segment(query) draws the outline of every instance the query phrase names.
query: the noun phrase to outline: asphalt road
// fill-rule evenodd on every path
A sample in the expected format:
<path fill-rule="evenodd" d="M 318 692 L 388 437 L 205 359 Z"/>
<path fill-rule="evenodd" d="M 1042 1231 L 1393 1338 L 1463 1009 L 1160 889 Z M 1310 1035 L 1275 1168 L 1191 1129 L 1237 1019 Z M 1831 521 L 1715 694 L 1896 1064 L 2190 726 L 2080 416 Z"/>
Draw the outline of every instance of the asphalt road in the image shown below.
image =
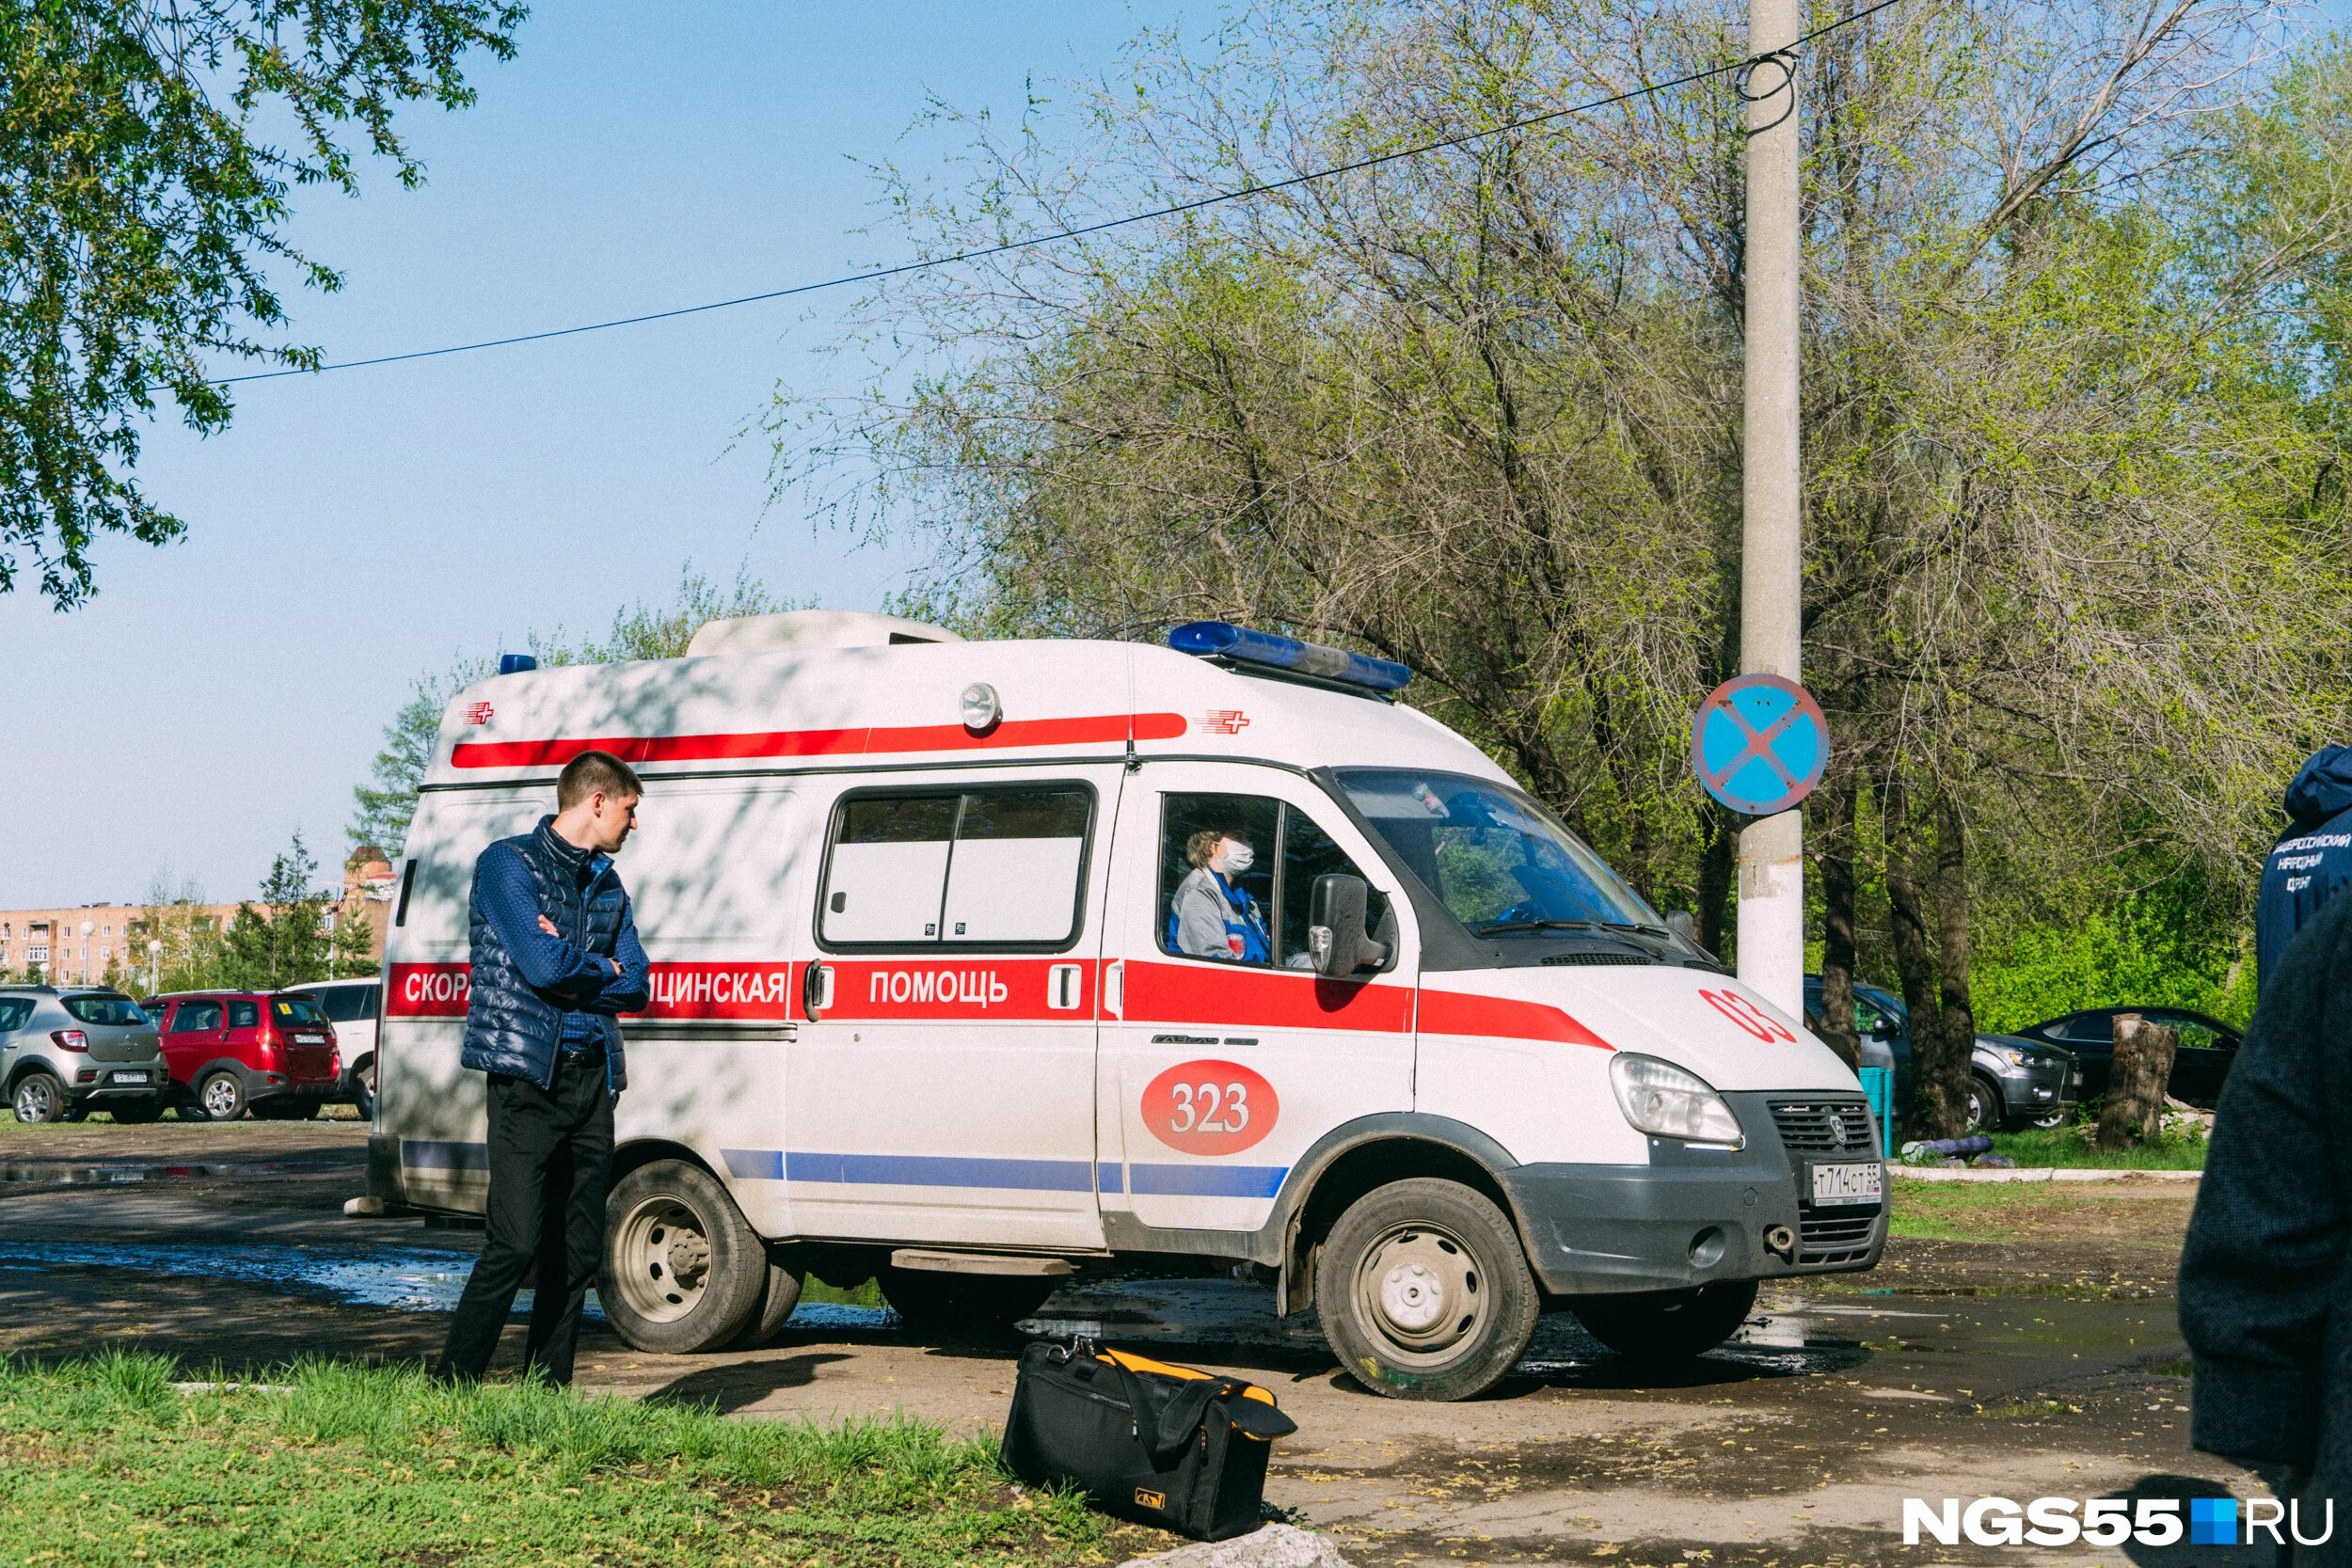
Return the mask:
<path fill-rule="evenodd" d="M 1661 1383 L 1612 1355 L 1563 1318 L 1548 1318 L 1519 1371 L 1491 1397 L 1457 1405 L 1406 1403 L 1370 1396 L 1340 1370 L 1311 1323 L 1273 1320 L 1266 1291 L 1234 1280 L 1093 1279 L 1063 1291 L 1027 1328 L 1047 1335 L 1084 1327 L 1111 1343 L 1250 1375 L 1273 1387 L 1302 1431 L 1277 1449 L 1268 1497 L 1334 1534 L 1353 1561 L 1707 1563 L 1712 1568 L 1907 1562 L 2122 1562 L 2114 1551 L 1902 1547 L 1902 1497 L 2252 1495 L 2252 1478 L 2187 1449 L 2185 1361 L 2168 1292 L 2190 1193 L 2152 1183 L 2102 1188 L 1998 1241 L 1896 1242 L 1881 1271 L 1768 1294 L 1739 1340 Z M 412 1218 L 346 1220 L 342 1200 L 361 1191 L 363 1128 L 325 1123 L 116 1128 L 103 1124 L 0 1132 L 0 1351 L 55 1357 L 109 1343 L 154 1348 L 234 1373 L 306 1354 L 417 1359 L 436 1352 L 475 1237 Z M 909 1333 L 881 1308 L 805 1306 L 771 1349 L 726 1356 L 666 1357 L 631 1352 L 597 1323 L 582 1344 L 584 1389 L 705 1401 L 749 1418 L 914 1413 L 962 1430 L 993 1426 L 1009 1399 L 1012 1347 L 1006 1341 L 943 1342 Z M 2134 1560 L 2203 1563 L 2237 1560 L 2210 1551 Z"/>

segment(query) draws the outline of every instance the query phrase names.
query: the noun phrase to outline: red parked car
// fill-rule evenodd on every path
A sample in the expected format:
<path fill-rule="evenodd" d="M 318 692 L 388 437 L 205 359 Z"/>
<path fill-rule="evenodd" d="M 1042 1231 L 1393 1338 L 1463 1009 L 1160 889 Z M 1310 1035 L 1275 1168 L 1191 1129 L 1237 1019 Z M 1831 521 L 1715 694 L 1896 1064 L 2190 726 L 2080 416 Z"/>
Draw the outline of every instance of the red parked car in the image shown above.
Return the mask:
<path fill-rule="evenodd" d="M 341 1064 L 335 1034 L 317 1000 L 306 994 L 233 991 L 176 992 L 153 998 L 141 1005 L 158 1029 L 182 1118 L 234 1121 L 250 1109 L 256 1117 L 270 1119 L 307 1119 L 340 1094 Z"/>

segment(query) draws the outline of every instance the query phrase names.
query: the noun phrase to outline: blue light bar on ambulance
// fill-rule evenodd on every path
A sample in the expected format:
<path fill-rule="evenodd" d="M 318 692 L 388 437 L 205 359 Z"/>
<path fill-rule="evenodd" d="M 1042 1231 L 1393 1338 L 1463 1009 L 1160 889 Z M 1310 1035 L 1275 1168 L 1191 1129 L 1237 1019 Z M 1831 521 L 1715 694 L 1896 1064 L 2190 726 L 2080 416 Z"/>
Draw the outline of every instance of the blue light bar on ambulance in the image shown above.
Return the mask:
<path fill-rule="evenodd" d="M 504 653 L 500 656 L 499 673 L 502 675 L 532 671 L 537 668 L 537 661 L 534 656 L 526 654 Z"/>
<path fill-rule="evenodd" d="M 1182 625 L 1169 632 L 1168 645 L 1179 652 L 1277 669 L 1384 693 L 1399 691 L 1412 680 L 1413 672 L 1403 664 L 1281 636 L 1251 630 L 1222 622 L 1201 621 Z"/>

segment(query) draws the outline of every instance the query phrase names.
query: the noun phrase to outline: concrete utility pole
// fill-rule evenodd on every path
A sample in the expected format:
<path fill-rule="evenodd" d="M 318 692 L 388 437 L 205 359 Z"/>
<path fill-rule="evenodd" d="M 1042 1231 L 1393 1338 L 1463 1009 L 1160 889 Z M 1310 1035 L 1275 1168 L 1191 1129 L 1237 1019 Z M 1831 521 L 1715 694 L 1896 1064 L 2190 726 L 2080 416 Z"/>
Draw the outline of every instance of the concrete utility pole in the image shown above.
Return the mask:
<path fill-rule="evenodd" d="M 1799 103 L 1793 54 L 1756 63 L 1748 76 L 1745 211 L 1744 439 L 1740 672 L 1772 673 L 1801 682 L 1801 486 L 1799 413 Z M 1738 851 L 1737 961 L 1740 977 L 1790 1015 L 1803 1018 L 1804 916 L 1803 818 L 1792 810 L 1756 822 L 1740 834 Z M 1792 49 L 1799 34 L 1799 0 L 1751 0 L 1749 51 L 1752 58 Z"/>

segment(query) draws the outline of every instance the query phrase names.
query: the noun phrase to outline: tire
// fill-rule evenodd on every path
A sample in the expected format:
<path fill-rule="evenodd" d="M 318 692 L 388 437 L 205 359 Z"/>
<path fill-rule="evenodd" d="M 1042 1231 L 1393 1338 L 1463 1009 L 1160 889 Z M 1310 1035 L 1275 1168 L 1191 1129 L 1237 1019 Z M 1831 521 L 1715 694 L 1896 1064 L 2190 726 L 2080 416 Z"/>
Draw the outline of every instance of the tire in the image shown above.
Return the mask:
<path fill-rule="evenodd" d="M 53 1124 L 65 1120 L 69 1106 L 65 1086 L 59 1079 L 47 1071 L 34 1070 L 21 1077 L 11 1091 L 10 1098 L 16 1120 L 27 1124 Z"/>
<path fill-rule="evenodd" d="M 351 1075 L 351 1101 L 361 1121 L 371 1122 L 374 1119 L 377 1091 L 373 1057 L 370 1056 L 355 1068 Z"/>
<path fill-rule="evenodd" d="M 1691 1360 L 1722 1344 L 1739 1329 L 1752 1309 L 1758 1291 L 1756 1280 L 1720 1282 L 1690 1290 L 1577 1298 L 1571 1307 L 1587 1332 L 1613 1351 L 1632 1359 L 1654 1362 Z"/>
<path fill-rule="evenodd" d="M 797 1306 L 803 1286 L 801 1273 L 782 1266 L 771 1253 L 758 1306 L 742 1331 L 728 1344 L 730 1350 L 752 1350 L 764 1347 L 780 1332 Z"/>
<path fill-rule="evenodd" d="M 2003 1126 L 2006 1115 L 2004 1103 L 1998 1090 L 1986 1079 L 1972 1073 L 1969 1079 L 1966 1099 L 1966 1120 L 1965 1132 L 1970 1134 L 1997 1130 Z"/>
<path fill-rule="evenodd" d="M 598 1289 L 604 1313 L 621 1338 L 635 1349 L 658 1354 L 691 1354 L 728 1346 L 753 1322 L 770 1275 L 765 1248 L 719 1182 L 701 1167 L 680 1160 L 660 1160 L 629 1172 L 609 1196 L 606 1254 Z"/>
<path fill-rule="evenodd" d="M 206 1075 L 195 1086 L 193 1100 L 204 1119 L 215 1121 L 233 1121 L 246 1115 L 248 1103 L 242 1081 L 235 1072 L 220 1069 Z"/>
<path fill-rule="evenodd" d="M 211 1119 L 195 1097 L 193 1090 L 182 1092 L 181 1097 L 173 1106 L 177 1118 L 186 1122 L 203 1122 Z"/>
<path fill-rule="evenodd" d="M 1433 1401 L 1463 1400 L 1484 1392 L 1503 1378 L 1525 1352 L 1535 1324 L 1541 1298 L 1511 1222 L 1495 1204 L 1465 1184 L 1417 1177 L 1377 1188 L 1346 1210 L 1322 1244 L 1315 1277 L 1317 1309 L 1324 1334 L 1347 1370 L 1369 1388 L 1384 1397 Z"/>
<path fill-rule="evenodd" d="M 165 1108 L 161 1100 L 118 1103 L 108 1108 L 113 1118 L 119 1125 L 148 1125 L 159 1120 Z"/>
<path fill-rule="evenodd" d="M 887 1303 L 910 1327 L 930 1334 L 1002 1334 L 1041 1308 L 1060 1283 L 1060 1276 L 969 1275 L 901 1269 L 886 1264 L 875 1275 Z"/>

